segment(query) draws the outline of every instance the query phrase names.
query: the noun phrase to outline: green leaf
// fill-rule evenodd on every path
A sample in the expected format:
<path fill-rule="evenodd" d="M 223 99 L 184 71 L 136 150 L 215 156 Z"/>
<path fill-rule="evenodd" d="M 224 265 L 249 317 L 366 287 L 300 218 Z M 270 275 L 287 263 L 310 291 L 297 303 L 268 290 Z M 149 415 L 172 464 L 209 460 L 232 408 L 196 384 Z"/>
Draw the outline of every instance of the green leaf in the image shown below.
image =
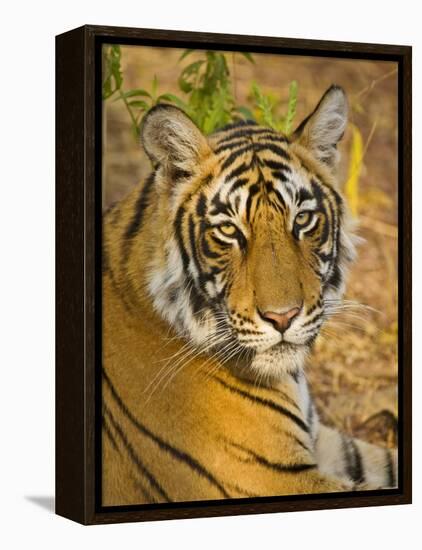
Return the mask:
<path fill-rule="evenodd" d="M 185 50 L 181 56 L 180 55 L 179 61 L 183 61 L 182 60 L 196 50 L 194 49 L 189 49 Z"/>
<path fill-rule="evenodd" d="M 146 111 L 139 111 L 135 116 L 136 127 L 137 126 L 138 126 L 141 119 L 146 113 Z"/>
<path fill-rule="evenodd" d="M 175 95 L 170 93 L 166 93 L 161 95 L 157 98 L 157 102 L 164 101 L 168 101 L 173 103 L 180 108 L 186 111 L 189 109 L 188 104 Z"/>
<path fill-rule="evenodd" d="M 121 88 L 123 81 L 122 72 L 121 74 L 120 66 L 120 62 L 117 62 L 117 60 L 113 60 L 110 67 L 111 71 L 111 73 L 114 79 L 116 84 L 116 88 L 119 89 Z"/>
<path fill-rule="evenodd" d="M 111 87 L 111 83 L 109 78 L 103 82 L 103 91 L 102 93 L 103 99 L 107 99 L 112 95 L 113 91 Z"/>
<path fill-rule="evenodd" d="M 194 80 L 201 67 L 204 63 L 204 60 L 199 60 L 189 65 L 184 69 L 179 77 L 178 83 L 180 88 L 183 92 L 188 93 L 192 91 L 194 87 Z"/>
<path fill-rule="evenodd" d="M 115 99 L 114 101 L 117 101 L 118 99 L 122 99 L 122 96 L 126 98 L 141 96 L 151 98 L 151 94 L 145 90 L 141 89 L 134 89 L 124 93 L 123 92 L 121 97 Z"/>
<path fill-rule="evenodd" d="M 120 45 L 116 44 L 111 46 L 111 51 L 112 51 L 114 56 L 119 58 L 120 61 L 121 55 L 121 49 Z"/>
<path fill-rule="evenodd" d="M 219 90 L 215 90 L 211 97 L 211 104 L 203 121 L 202 128 L 205 134 L 209 134 L 224 126 L 232 120 L 231 112 L 232 110 L 232 97 L 229 90 L 223 86 Z"/>
<path fill-rule="evenodd" d="M 144 101 L 138 100 L 133 100 L 135 101 L 128 102 L 128 104 L 130 107 L 137 108 L 145 110 L 149 109 L 150 106 Z"/>
<path fill-rule="evenodd" d="M 106 99 L 110 97 L 121 87 L 123 80 L 120 68 L 120 63 L 121 53 L 120 46 L 117 45 L 113 46 L 104 46 L 103 53 L 104 78 L 103 81 L 103 98 Z"/>
<path fill-rule="evenodd" d="M 182 71 L 182 75 L 187 76 L 198 73 L 200 67 L 204 64 L 204 60 L 199 60 L 197 61 L 192 63 L 183 69 L 185 70 Z"/>
<path fill-rule="evenodd" d="M 247 52 L 238 52 L 242 55 L 249 61 L 254 64 L 255 64 L 255 61 L 251 53 Z"/>
<path fill-rule="evenodd" d="M 252 82 L 252 92 L 259 115 L 259 122 L 261 122 L 265 125 L 274 129 L 278 129 L 276 121 L 274 120 L 273 111 L 274 106 L 269 97 L 263 93 L 261 89 L 256 82 Z"/>
<path fill-rule="evenodd" d="M 293 80 L 290 84 L 289 89 L 289 98 L 288 103 L 287 114 L 284 123 L 284 132 L 287 136 L 291 133 L 293 120 L 296 114 L 297 99 L 298 91 L 298 86 L 297 81 Z"/>
<path fill-rule="evenodd" d="M 255 120 L 255 118 L 252 112 L 248 107 L 244 106 L 237 106 L 235 109 L 235 111 L 239 112 L 246 120 Z"/>

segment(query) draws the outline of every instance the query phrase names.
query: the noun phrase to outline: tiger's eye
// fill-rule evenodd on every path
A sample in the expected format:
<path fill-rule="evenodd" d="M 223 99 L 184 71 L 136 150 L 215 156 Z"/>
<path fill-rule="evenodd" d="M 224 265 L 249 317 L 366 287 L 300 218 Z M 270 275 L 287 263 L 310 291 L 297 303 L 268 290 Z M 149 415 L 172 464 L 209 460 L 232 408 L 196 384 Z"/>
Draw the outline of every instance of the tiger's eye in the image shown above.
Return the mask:
<path fill-rule="evenodd" d="M 236 226 L 233 224 L 229 223 L 225 223 L 220 225 L 219 224 L 218 228 L 220 231 L 222 233 L 227 236 L 233 236 L 236 232 Z"/>
<path fill-rule="evenodd" d="M 308 224 L 311 220 L 313 215 L 313 212 L 309 211 L 303 211 L 298 214 L 295 219 L 295 224 L 302 226 L 304 226 Z"/>

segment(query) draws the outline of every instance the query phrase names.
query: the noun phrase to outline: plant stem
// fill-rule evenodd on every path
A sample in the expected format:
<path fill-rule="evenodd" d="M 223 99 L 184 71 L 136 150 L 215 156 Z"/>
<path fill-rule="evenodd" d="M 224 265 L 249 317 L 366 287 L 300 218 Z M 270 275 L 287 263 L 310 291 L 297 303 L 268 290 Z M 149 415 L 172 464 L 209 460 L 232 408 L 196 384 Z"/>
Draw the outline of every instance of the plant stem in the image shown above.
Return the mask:
<path fill-rule="evenodd" d="M 233 95 L 235 103 L 237 102 L 237 98 L 236 79 L 236 67 L 235 52 L 233 52 L 232 55 L 233 76 L 232 80 L 233 82 Z"/>
<path fill-rule="evenodd" d="M 118 89 L 120 97 L 123 101 L 131 118 L 132 122 L 133 125 L 137 132 L 138 128 L 138 125 L 135 117 L 134 116 L 126 97 L 125 96 L 121 89 L 121 88 Z"/>
<path fill-rule="evenodd" d="M 395 68 L 374 80 L 368 85 L 359 92 L 357 93 L 353 96 L 353 100 L 355 101 L 359 98 L 368 93 L 379 83 L 388 78 L 392 76 L 398 72 L 398 69 Z"/>

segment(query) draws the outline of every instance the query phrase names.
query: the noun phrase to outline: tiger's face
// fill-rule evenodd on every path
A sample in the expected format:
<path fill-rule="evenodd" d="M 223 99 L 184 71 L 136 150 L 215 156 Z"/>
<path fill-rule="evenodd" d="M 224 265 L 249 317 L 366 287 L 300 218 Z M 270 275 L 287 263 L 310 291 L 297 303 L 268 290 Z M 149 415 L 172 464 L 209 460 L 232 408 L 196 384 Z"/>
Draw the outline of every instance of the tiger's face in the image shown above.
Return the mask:
<path fill-rule="evenodd" d="M 335 186 L 333 173 L 337 157 L 336 145 L 344 132 L 347 116 L 347 105 L 343 91 L 335 86 L 324 95 L 313 114 L 304 121 L 290 139 L 279 133 L 250 123 L 238 124 L 216 133 L 208 141 L 182 112 L 170 106 L 159 106 L 146 117 L 142 131 L 144 147 L 156 165 L 155 182 L 157 189 L 157 219 L 166 220 L 166 230 L 162 231 L 148 273 L 148 283 L 155 307 L 179 332 L 201 350 L 216 352 L 225 360 L 244 357 L 255 370 L 272 375 L 299 368 L 323 324 L 326 301 L 339 299 L 343 290 L 344 268 L 353 255 L 353 245 L 347 232 L 343 200 Z"/>

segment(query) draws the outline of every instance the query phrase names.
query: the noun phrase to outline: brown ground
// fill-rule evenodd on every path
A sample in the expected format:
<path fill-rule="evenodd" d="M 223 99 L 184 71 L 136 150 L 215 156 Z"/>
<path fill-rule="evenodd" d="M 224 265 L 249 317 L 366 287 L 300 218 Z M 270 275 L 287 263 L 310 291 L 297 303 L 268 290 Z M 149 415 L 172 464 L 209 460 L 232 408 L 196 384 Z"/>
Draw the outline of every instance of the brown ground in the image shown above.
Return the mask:
<path fill-rule="evenodd" d="M 255 79 L 264 90 L 282 98 L 287 98 L 288 86 L 292 79 L 298 80 L 299 90 L 296 124 L 308 113 L 328 86 L 335 83 L 345 87 L 351 106 L 351 120 L 361 131 L 366 148 L 363 168 L 359 183 L 359 235 L 365 240 L 359 247 L 359 256 L 351 271 L 346 298 L 369 306 L 374 309 L 342 316 L 326 326 L 325 333 L 318 341 L 309 366 L 309 378 L 323 420 L 350 433 L 372 441 L 392 445 L 396 444 L 395 419 L 397 412 L 397 76 L 395 63 L 288 56 L 255 55 L 256 64 L 252 65 L 240 55 L 229 53 L 230 70 L 235 76 L 235 95 L 238 103 L 247 104 L 251 81 Z M 104 207 L 122 198 L 135 183 L 145 176 L 150 167 L 132 133 L 128 114 L 121 101 L 108 100 L 105 108 Z M 155 73 L 158 77 L 159 93 L 170 92 L 183 96 L 176 86 L 181 67 L 190 63 L 193 57 L 178 63 L 181 51 L 155 48 L 125 47 L 121 49 L 125 90 L 142 87 L 149 90 Z M 351 136 L 349 130 L 340 146 L 343 156 L 340 172 L 341 183 L 347 180 Z"/>

